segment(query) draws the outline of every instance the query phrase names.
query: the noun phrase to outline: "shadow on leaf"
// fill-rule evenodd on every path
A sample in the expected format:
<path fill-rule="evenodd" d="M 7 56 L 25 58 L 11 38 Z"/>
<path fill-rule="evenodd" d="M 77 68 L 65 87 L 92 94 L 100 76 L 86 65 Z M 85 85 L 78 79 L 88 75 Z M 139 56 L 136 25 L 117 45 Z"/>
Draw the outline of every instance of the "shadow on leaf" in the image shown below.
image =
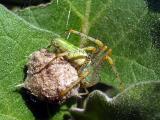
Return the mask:
<path fill-rule="evenodd" d="M 160 25 L 159 18 L 157 18 L 157 20 L 152 21 L 150 33 L 152 37 L 152 42 L 155 47 L 159 49 L 160 49 Z"/>
<path fill-rule="evenodd" d="M 145 0 L 148 5 L 148 7 L 151 11 L 156 12 L 160 12 L 160 6 L 159 8 L 160 4 L 160 1 L 158 0 Z"/>
<path fill-rule="evenodd" d="M 48 120 L 54 116 L 58 111 L 59 113 L 60 107 L 60 105 L 56 103 L 50 103 L 38 100 L 35 96 L 31 95 L 27 90 L 23 89 L 22 90 L 21 88 L 20 93 L 26 104 L 26 105 L 31 111 L 35 117 L 35 120 Z"/>

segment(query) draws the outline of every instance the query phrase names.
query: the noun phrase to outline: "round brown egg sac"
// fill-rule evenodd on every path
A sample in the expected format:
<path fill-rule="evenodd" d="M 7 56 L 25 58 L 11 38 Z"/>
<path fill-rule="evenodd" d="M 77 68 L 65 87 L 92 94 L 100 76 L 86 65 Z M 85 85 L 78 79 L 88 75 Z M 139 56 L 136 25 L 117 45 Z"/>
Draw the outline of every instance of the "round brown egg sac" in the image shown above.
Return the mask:
<path fill-rule="evenodd" d="M 77 70 L 67 61 L 63 59 L 65 58 L 56 58 L 57 59 L 53 60 L 53 58 L 55 58 L 55 54 L 51 53 L 50 53 L 45 49 L 41 49 L 43 50 L 37 51 L 35 52 L 30 55 L 29 60 L 27 66 L 28 66 L 27 77 L 24 83 L 24 88 L 25 88 L 31 92 L 31 93 L 39 99 L 42 100 L 46 100 L 52 102 L 61 102 L 73 96 L 75 96 L 79 93 L 78 92 L 79 85 L 76 86 L 69 91 L 65 96 L 61 96 L 60 93 L 68 88 L 72 87 L 73 83 L 75 83 L 78 79 L 78 75 Z M 54 61 L 50 62 L 52 60 Z M 49 62 L 51 63 L 49 64 L 48 64 Z"/>

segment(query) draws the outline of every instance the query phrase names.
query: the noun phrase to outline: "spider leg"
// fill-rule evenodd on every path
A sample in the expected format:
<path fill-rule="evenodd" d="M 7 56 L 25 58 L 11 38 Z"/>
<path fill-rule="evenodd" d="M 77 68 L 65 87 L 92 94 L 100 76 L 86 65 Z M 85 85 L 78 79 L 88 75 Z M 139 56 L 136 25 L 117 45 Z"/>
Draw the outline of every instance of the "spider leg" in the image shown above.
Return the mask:
<path fill-rule="evenodd" d="M 82 48 L 83 50 L 94 53 L 96 52 L 96 47 L 90 46 Z"/>
<path fill-rule="evenodd" d="M 108 47 L 106 46 L 108 45 L 106 45 L 101 41 L 98 39 L 96 39 L 85 34 L 75 30 L 71 29 L 70 31 L 69 29 L 69 33 L 72 33 L 80 36 L 88 40 L 89 40 L 94 43 L 99 47 L 99 49 L 96 53 L 97 55 L 101 52 L 106 51 Z M 88 48 L 85 50 L 89 50 L 92 51 L 90 50 L 95 51 L 92 53 L 95 53 L 96 49 L 97 48 L 93 47 L 90 46 L 85 48 Z"/>
<path fill-rule="evenodd" d="M 110 49 L 107 51 L 107 45 L 103 44 L 103 42 L 98 39 L 96 39 L 86 35 L 86 34 L 79 32 L 75 30 L 71 29 L 70 31 L 69 29 L 69 33 L 73 33 L 78 35 L 93 42 L 94 43 L 99 46 L 99 51 L 97 53 L 97 57 L 99 53 L 102 52 L 108 51 L 107 52 L 107 53 L 103 58 L 103 60 L 107 61 L 112 67 L 113 72 L 115 73 L 116 77 L 120 82 L 120 86 L 122 89 L 120 90 L 124 90 L 124 85 L 120 78 L 118 71 L 117 71 L 114 63 L 111 57 L 110 57 L 112 53 L 112 49 Z M 101 60 L 100 60 L 97 65 L 100 64 Z"/>
<path fill-rule="evenodd" d="M 85 88 L 84 87 L 84 92 L 83 93 L 79 93 L 75 96 L 79 97 L 84 96 L 89 94 L 89 91 Z"/>
<path fill-rule="evenodd" d="M 108 47 L 106 46 L 108 45 L 104 45 L 102 41 L 99 40 L 86 35 L 86 34 L 79 32 L 75 30 L 71 29 L 70 31 L 69 29 L 69 33 L 73 33 L 78 35 L 89 40 L 93 42 L 99 46 L 99 50 L 98 53 L 106 51 Z M 113 61 L 111 57 L 110 58 L 112 51 L 111 49 L 108 50 L 108 54 L 109 55 L 105 56 L 105 58 L 109 63 L 110 64 L 112 65 L 113 63 Z M 95 47 L 88 46 L 90 47 L 82 48 L 87 50 L 94 51 L 95 53 L 96 49 Z"/>
<path fill-rule="evenodd" d="M 98 45 L 100 49 L 104 51 L 105 50 L 107 49 L 107 46 L 103 44 L 103 42 L 98 39 L 96 39 L 85 34 L 75 30 L 71 29 L 70 31 L 69 29 L 69 33 L 73 33 L 82 37 L 91 41 L 97 45 Z"/>
<path fill-rule="evenodd" d="M 107 62 L 111 65 L 114 65 L 112 58 L 110 57 L 112 53 L 112 49 L 109 49 L 107 52 L 107 53 L 104 57 L 103 59 L 107 61 L 109 61 Z"/>
<path fill-rule="evenodd" d="M 37 74 L 44 70 L 45 69 L 52 64 L 53 61 L 59 57 L 62 57 L 67 55 L 69 53 L 67 52 L 62 52 L 64 53 L 59 53 L 54 57 L 42 68 L 38 71 L 32 74 Z"/>
<path fill-rule="evenodd" d="M 120 90 L 122 90 L 122 92 L 125 88 L 125 86 L 123 82 L 120 77 L 119 73 L 116 68 L 114 63 L 111 57 L 110 57 L 112 53 L 112 50 L 110 49 L 106 52 L 108 53 L 104 56 L 103 60 L 109 61 L 108 62 L 111 66 L 112 67 L 112 71 L 115 73 L 116 77 L 116 78 L 120 83 Z"/>
<path fill-rule="evenodd" d="M 79 76 L 78 80 L 72 83 L 73 84 L 60 93 L 60 96 L 64 96 L 75 87 L 79 85 L 81 82 L 82 81 L 91 73 L 88 71 L 84 72 L 86 73 L 81 73 Z"/>

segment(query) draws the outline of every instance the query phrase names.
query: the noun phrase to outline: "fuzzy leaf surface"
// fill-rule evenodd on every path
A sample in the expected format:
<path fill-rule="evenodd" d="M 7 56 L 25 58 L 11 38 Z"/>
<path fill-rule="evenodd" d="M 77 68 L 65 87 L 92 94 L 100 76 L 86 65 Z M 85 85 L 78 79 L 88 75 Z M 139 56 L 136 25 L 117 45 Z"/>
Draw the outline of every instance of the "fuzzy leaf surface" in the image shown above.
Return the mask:
<path fill-rule="evenodd" d="M 159 120 L 160 118 L 159 113 L 160 109 L 159 104 L 160 106 L 160 94 L 159 92 L 160 82 L 148 82 L 146 83 L 140 83 L 133 86 L 127 89 L 123 92 L 112 99 L 103 93 L 99 91 L 95 91 L 90 94 L 86 102 L 84 109 L 72 108 L 71 112 L 75 119 L 78 120 Z"/>
<path fill-rule="evenodd" d="M 17 14 L 32 24 L 41 28 L 49 30 L 64 35 L 66 29 L 75 29 L 95 38 L 99 38 L 101 40 L 113 50 L 113 60 L 115 61 L 115 65 L 120 75 L 121 80 L 122 80 L 126 87 L 141 81 L 145 81 L 160 80 L 160 56 L 159 29 L 158 25 L 160 24 L 159 19 L 159 15 L 158 8 L 155 4 L 160 5 L 154 2 L 143 0 L 133 0 L 135 1 L 127 0 L 83 0 L 79 1 L 71 0 L 61 0 L 59 1 L 54 1 L 47 6 L 32 7 L 18 11 L 15 11 Z M 115 79 L 115 75 L 111 69 L 110 65 L 106 63 L 102 65 L 102 69 L 99 71 L 99 80 L 104 83 L 114 86 L 119 87 L 119 81 Z M 85 44 L 87 40 L 83 40 L 79 42 L 79 38 L 74 35 L 71 35 L 70 42 L 77 45 L 81 44 L 81 46 Z"/>
<path fill-rule="evenodd" d="M 63 116 L 64 112 L 60 112 L 57 114 L 53 110 L 53 107 L 51 111 L 47 106 L 48 105 L 39 104 L 33 101 L 29 102 L 25 95 L 21 94 L 17 91 L 15 86 L 23 82 L 26 73 L 25 68 L 26 62 L 27 64 L 28 57 L 31 53 L 37 50 L 47 47 L 52 39 L 59 36 L 47 30 L 43 30 L 32 25 L 28 23 L 24 20 L 18 16 L 14 14 L 1 5 L 0 6 L 0 119 L 3 120 L 23 120 L 48 119 L 52 118 L 53 113 L 51 112 L 54 112 L 55 116 L 54 117 L 58 120 L 63 118 Z M 43 116 L 44 113 L 48 113 L 47 114 Z"/>

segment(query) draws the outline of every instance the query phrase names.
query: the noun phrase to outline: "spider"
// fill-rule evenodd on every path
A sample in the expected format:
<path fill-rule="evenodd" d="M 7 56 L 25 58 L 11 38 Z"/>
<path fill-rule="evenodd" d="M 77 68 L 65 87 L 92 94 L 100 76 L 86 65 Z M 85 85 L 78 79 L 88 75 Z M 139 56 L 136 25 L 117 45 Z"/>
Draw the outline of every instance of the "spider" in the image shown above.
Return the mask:
<path fill-rule="evenodd" d="M 112 51 L 112 49 L 108 49 L 107 45 L 103 44 L 99 39 L 96 39 L 78 31 L 72 29 L 68 31 L 70 35 L 70 33 L 72 33 L 80 36 L 87 40 L 88 40 L 96 44 L 99 47 L 90 46 L 82 48 L 77 47 L 70 43 L 69 43 L 62 38 L 55 38 L 50 46 L 50 47 L 53 46 L 56 48 L 56 58 L 54 58 L 50 61 L 46 67 L 53 61 L 57 58 L 59 57 L 63 57 L 70 61 L 76 68 L 78 71 L 78 73 L 79 79 L 71 84 L 70 86 L 63 91 L 61 91 L 60 96 L 64 96 L 76 86 L 79 85 L 83 88 L 86 88 L 94 85 L 96 83 L 89 83 L 85 81 L 85 79 L 90 73 L 90 71 L 89 70 L 85 70 L 86 68 L 86 66 L 88 66 L 92 64 L 92 57 L 91 59 L 88 53 L 89 51 L 89 53 L 97 55 L 103 52 L 105 55 L 96 63 L 95 67 L 97 67 L 100 62 L 107 61 L 112 67 L 117 76 L 119 75 L 115 69 L 113 61 L 111 57 Z M 85 89 L 86 92 L 85 93 L 81 93 L 78 95 L 84 95 L 88 94 L 88 91 Z M 43 70 L 42 68 L 41 70 Z"/>
<path fill-rule="evenodd" d="M 106 61 L 111 65 L 113 70 L 119 79 L 119 75 L 115 68 L 114 63 L 111 57 L 112 51 L 113 50 L 109 48 L 99 40 L 86 35 L 86 34 L 79 32 L 75 30 L 72 29 L 67 32 L 72 33 L 78 35 L 89 41 L 93 42 L 97 46 L 90 46 L 82 48 L 77 47 L 60 37 L 58 37 L 52 40 L 52 43 L 47 47 L 53 52 L 50 52 L 50 53 L 45 50 L 35 52 L 31 54 L 31 57 L 29 62 L 28 63 L 29 69 L 27 73 L 28 77 L 26 78 L 26 82 L 20 85 L 17 85 L 26 88 L 34 95 L 38 96 L 44 99 L 47 98 L 51 100 L 52 101 L 56 100 L 59 102 L 63 101 L 68 98 L 74 95 L 76 96 L 80 96 L 88 94 L 87 87 L 90 87 L 96 84 L 97 82 L 98 81 L 94 82 L 93 81 L 89 82 L 86 80 L 91 73 L 91 79 L 93 79 L 95 74 L 98 70 L 99 65 L 104 61 Z M 61 81 L 60 77 L 65 78 L 63 77 L 67 75 L 66 67 L 60 63 L 63 63 L 76 74 L 76 79 L 72 80 L 72 76 L 69 72 L 70 77 L 68 82 L 63 79 Z M 78 93 L 77 95 L 77 88 L 81 87 L 86 91 L 83 93 Z M 64 72 L 61 74 L 54 74 L 57 72 Z M 56 76 L 54 75 L 58 75 L 58 79 L 54 78 L 52 78 Z M 92 75 L 90 69 L 90 68 L 94 68 L 93 69 Z M 69 66 L 70 63 L 73 67 Z M 49 75 L 49 73 L 50 72 L 53 74 Z M 61 67 L 55 67 L 57 66 L 55 65 L 59 66 Z M 52 57 L 53 55 L 54 53 L 54 57 Z M 65 61 L 67 60 L 68 62 Z M 39 61 L 41 62 L 36 62 Z M 46 61 L 48 62 L 43 62 Z M 47 77 L 50 76 L 49 78 Z M 63 85 L 66 84 L 68 85 Z"/>

